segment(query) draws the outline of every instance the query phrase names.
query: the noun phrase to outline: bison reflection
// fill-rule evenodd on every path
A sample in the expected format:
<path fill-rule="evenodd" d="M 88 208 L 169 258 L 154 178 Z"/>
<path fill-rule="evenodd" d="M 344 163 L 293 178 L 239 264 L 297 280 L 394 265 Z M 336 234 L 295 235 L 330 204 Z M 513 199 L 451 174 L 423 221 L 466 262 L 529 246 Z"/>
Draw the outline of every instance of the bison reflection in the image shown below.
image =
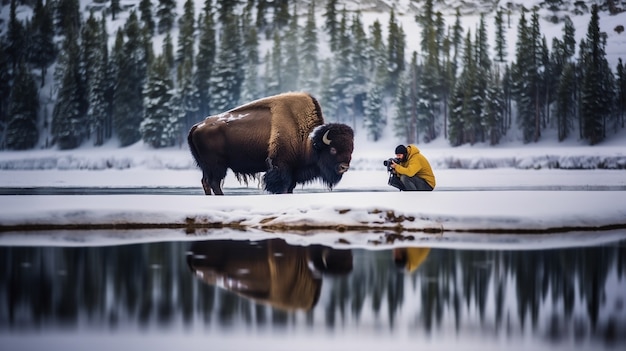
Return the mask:
<path fill-rule="evenodd" d="M 271 239 L 257 242 L 243 241 L 210 241 L 193 243 L 187 257 L 188 266 L 196 276 L 208 284 L 219 287 L 260 303 L 267 304 L 282 310 L 309 310 L 315 306 L 319 298 L 322 283 L 321 274 L 346 274 L 352 271 L 352 253 L 348 250 L 336 250 L 325 246 L 315 245 L 306 247 L 292 246 L 279 239 Z"/>

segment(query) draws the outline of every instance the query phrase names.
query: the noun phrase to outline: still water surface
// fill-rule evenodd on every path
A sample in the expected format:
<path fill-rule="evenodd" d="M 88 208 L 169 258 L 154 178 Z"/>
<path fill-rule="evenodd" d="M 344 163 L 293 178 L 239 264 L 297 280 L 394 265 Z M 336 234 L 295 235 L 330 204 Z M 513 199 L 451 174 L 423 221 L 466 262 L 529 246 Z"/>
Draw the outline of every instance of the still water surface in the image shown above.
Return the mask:
<path fill-rule="evenodd" d="M 343 349 L 375 350 L 396 348 L 458 350 L 520 349 L 549 350 L 622 350 L 626 342 L 626 240 L 589 247 L 505 250 L 457 249 L 410 247 L 391 249 L 339 249 L 318 245 L 296 246 L 279 239 L 261 240 L 218 240 L 148 243 L 92 247 L 0 247 L 0 344 L 3 350 L 85 350 L 139 349 L 162 350 L 218 350 Z"/>

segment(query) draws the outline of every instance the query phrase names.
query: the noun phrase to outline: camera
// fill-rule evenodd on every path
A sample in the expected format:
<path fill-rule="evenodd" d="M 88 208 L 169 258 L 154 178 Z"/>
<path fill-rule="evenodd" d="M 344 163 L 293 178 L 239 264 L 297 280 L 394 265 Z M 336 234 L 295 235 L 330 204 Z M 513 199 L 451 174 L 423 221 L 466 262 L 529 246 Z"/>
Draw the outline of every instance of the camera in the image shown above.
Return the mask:
<path fill-rule="evenodd" d="M 387 171 L 390 172 L 394 169 L 391 167 L 392 162 L 395 163 L 399 163 L 401 162 L 400 159 L 396 158 L 390 158 L 388 159 L 383 161 L 383 165 L 387 167 Z"/>

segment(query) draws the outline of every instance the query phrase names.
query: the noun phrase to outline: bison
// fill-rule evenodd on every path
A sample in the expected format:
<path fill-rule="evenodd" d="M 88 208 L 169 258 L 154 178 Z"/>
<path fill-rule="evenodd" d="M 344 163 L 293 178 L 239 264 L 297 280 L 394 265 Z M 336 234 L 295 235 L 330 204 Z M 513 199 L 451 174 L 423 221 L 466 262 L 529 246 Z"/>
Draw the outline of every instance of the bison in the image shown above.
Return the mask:
<path fill-rule="evenodd" d="M 285 93 L 260 99 L 214 116 L 209 116 L 203 121 L 194 125 L 188 135 L 188 143 L 192 154 L 197 164 L 202 169 L 202 185 L 206 195 L 223 195 L 221 184 L 229 167 L 234 172 L 238 179 L 247 181 L 249 177 L 254 177 L 263 172 L 264 189 L 272 194 L 291 193 L 297 184 L 305 184 L 319 179 L 330 188 L 337 184 L 349 167 L 353 150 L 354 131 L 347 125 L 335 123 L 325 123 L 319 103 L 314 97 L 305 93 Z"/>

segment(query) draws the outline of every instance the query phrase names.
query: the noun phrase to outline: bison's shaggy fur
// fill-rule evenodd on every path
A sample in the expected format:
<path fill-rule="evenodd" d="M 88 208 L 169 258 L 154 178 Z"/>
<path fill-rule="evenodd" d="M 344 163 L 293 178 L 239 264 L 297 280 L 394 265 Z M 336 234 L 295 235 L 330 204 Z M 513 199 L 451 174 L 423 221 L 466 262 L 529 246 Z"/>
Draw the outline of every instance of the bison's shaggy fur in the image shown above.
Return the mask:
<path fill-rule="evenodd" d="M 350 127 L 340 124 L 325 124 L 320 106 L 316 99 L 306 93 L 286 93 L 257 100 L 218 115 L 208 117 L 204 121 L 193 126 L 189 133 L 188 140 L 192 155 L 203 172 L 202 182 L 206 194 L 222 194 L 220 183 L 229 167 L 241 181 L 265 171 L 264 181 L 266 190 L 273 193 L 292 192 L 297 183 L 306 183 L 319 178 L 330 187 L 334 186 L 348 168 L 353 148 L 353 132 Z"/>

